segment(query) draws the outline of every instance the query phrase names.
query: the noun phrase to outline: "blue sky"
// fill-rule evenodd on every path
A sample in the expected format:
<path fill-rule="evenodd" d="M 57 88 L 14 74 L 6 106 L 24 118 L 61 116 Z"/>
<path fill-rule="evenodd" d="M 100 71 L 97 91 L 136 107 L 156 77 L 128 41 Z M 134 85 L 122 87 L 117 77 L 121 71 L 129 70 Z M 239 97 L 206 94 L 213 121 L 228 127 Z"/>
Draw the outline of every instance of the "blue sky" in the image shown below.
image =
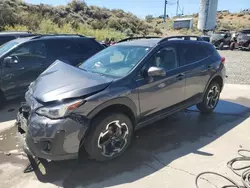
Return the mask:
<path fill-rule="evenodd" d="M 89 5 L 95 5 L 112 9 L 115 8 L 119 8 L 133 13 L 140 17 L 144 17 L 146 15 L 151 14 L 155 16 L 163 15 L 164 0 L 85 0 L 85 2 Z M 236 12 L 242 9 L 245 9 L 250 8 L 250 0 L 219 0 L 218 10 L 229 10 L 233 12 Z M 185 14 L 189 14 L 194 13 L 199 11 L 199 4 L 200 0 L 180 0 L 180 4 L 181 8 L 184 7 L 184 12 Z M 41 3 L 55 5 L 64 5 L 71 0 L 25 0 L 25 2 L 34 3 L 38 4 Z M 176 12 L 176 5 L 168 5 L 167 7 L 167 11 L 170 16 L 174 16 Z M 178 0 L 169 0 L 169 2 L 174 3 Z"/>

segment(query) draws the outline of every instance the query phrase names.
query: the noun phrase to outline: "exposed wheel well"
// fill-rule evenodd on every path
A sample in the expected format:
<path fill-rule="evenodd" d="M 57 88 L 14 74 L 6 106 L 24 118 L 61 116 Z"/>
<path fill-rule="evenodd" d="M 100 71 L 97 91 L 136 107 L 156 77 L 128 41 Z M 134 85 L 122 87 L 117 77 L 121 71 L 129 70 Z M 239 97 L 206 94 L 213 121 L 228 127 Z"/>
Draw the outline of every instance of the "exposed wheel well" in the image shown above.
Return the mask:
<path fill-rule="evenodd" d="M 114 112 L 118 113 L 122 113 L 126 115 L 130 118 L 131 121 L 133 126 L 135 126 L 136 122 L 136 118 L 133 112 L 130 108 L 125 105 L 121 104 L 115 104 L 110 106 L 109 106 L 105 108 L 100 111 L 90 120 L 88 129 L 87 130 L 85 133 L 84 137 L 81 139 L 79 148 L 80 150 L 80 146 L 81 148 L 83 141 L 84 143 L 84 140 L 88 135 L 90 131 L 90 130 L 94 128 L 94 126 L 91 126 L 92 121 L 97 117 L 107 113 L 111 113 Z"/>
<path fill-rule="evenodd" d="M 116 104 L 109 106 L 103 109 L 95 115 L 91 121 L 96 117 L 104 113 L 110 113 L 114 112 L 118 113 L 122 113 L 128 116 L 132 122 L 133 126 L 135 125 L 136 119 L 135 121 L 135 116 L 133 112 L 130 108 L 125 105 L 121 104 Z"/>
<path fill-rule="evenodd" d="M 222 89 L 223 85 L 223 78 L 222 80 L 221 76 L 217 76 L 213 78 L 210 83 L 215 82 L 219 84 L 221 89 Z"/>

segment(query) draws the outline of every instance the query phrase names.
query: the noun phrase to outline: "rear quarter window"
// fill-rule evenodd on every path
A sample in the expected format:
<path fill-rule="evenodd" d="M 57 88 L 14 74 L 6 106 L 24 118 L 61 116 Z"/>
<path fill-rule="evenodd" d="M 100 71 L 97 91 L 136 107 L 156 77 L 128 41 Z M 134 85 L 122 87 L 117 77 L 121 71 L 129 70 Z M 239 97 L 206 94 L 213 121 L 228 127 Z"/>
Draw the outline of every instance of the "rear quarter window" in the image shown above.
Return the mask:
<path fill-rule="evenodd" d="M 214 46 L 209 44 L 204 45 L 202 46 L 205 51 L 206 51 L 207 55 L 208 56 L 217 55 L 218 53 Z"/>

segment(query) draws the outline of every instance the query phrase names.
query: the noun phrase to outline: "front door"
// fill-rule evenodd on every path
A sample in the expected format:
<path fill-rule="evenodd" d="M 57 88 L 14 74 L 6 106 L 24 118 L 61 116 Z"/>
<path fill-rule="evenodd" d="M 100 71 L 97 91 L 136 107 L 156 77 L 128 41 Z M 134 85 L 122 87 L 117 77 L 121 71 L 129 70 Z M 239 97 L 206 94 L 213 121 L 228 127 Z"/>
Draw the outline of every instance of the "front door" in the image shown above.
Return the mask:
<path fill-rule="evenodd" d="M 140 107 L 141 115 L 141 120 L 150 119 L 152 114 L 159 113 L 165 109 L 181 102 L 184 100 L 185 80 L 185 75 L 180 72 L 179 65 L 178 56 L 178 52 L 174 46 L 165 46 L 156 52 L 150 59 L 143 67 L 137 79 L 137 88 L 139 96 Z M 151 66 L 164 68 L 166 72 L 166 76 L 159 76 L 151 77 L 147 75 L 147 71 Z"/>
<path fill-rule="evenodd" d="M 36 41 L 32 42 L 26 43 L 20 46 L 13 50 L 6 56 L 15 58 L 15 62 L 14 64 L 4 65 L 3 68 L 2 73 L 3 89 L 8 96 L 15 95 L 23 94 L 27 89 L 28 85 L 37 78 L 44 69 L 44 65 L 46 62 L 47 58 L 47 54 L 46 47 L 44 43 L 40 41 Z"/>

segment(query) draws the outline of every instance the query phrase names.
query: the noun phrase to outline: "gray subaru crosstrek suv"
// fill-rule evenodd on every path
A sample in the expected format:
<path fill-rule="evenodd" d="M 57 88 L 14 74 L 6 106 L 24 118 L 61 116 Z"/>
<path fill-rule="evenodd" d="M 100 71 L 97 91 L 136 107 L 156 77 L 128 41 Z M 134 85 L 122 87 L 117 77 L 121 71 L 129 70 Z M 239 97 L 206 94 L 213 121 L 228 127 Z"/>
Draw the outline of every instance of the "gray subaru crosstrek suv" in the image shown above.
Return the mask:
<path fill-rule="evenodd" d="M 127 148 L 132 140 L 134 131 L 146 125 L 163 118 L 170 114 L 195 105 L 203 113 L 211 113 L 217 105 L 223 87 L 225 74 L 224 60 L 212 45 L 195 36 L 176 36 L 162 39 L 149 37 L 128 39 L 118 43 L 101 51 L 77 67 L 66 64 L 60 61 L 56 61 L 31 84 L 26 94 L 26 102 L 22 103 L 17 117 L 18 133 L 24 149 L 30 155 L 51 160 L 62 160 L 76 158 L 80 149 L 84 148 L 91 157 L 100 161 L 109 160 L 120 156 Z"/>

